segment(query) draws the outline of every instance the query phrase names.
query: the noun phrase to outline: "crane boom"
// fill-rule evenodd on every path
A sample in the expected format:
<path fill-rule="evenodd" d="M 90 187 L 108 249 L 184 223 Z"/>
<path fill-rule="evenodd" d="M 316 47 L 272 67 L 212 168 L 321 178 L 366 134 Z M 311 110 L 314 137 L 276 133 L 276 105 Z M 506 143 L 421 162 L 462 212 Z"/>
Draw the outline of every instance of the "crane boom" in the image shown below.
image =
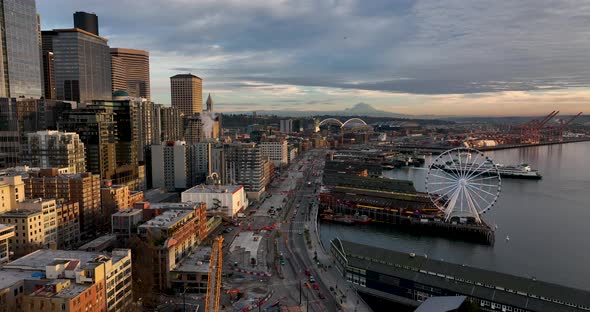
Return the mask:
<path fill-rule="evenodd" d="M 563 126 L 567 126 L 568 125 L 572 122 L 584 112 L 581 112 L 576 115 L 572 117 L 567 121 L 563 123 Z"/>
<path fill-rule="evenodd" d="M 539 122 L 538 127 L 540 128 L 542 127 L 559 113 L 559 111 L 553 111 L 552 113 L 548 115 L 543 119 Z"/>
<path fill-rule="evenodd" d="M 213 242 L 212 245 L 210 261 L 209 266 L 207 288 L 205 307 L 205 312 L 219 312 L 219 304 L 221 292 L 220 293 L 221 284 L 222 266 L 223 268 L 222 254 L 223 238 L 220 234 Z"/>

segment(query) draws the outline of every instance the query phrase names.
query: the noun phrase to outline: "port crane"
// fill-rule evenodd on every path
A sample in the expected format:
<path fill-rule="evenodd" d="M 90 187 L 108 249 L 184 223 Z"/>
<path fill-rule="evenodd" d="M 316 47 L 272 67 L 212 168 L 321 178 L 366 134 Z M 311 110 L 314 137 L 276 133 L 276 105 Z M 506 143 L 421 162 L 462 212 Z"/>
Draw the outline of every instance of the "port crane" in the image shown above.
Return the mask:
<path fill-rule="evenodd" d="M 559 111 L 552 111 L 552 112 L 540 120 L 538 119 L 534 119 L 520 126 L 519 127 L 521 131 L 521 143 L 536 144 L 540 143 L 541 137 L 541 129 L 552 119 L 559 114 Z"/>
<path fill-rule="evenodd" d="M 212 245 L 210 261 L 209 266 L 207 288 L 205 307 L 205 312 L 219 312 L 219 304 L 221 292 L 221 280 L 223 263 L 222 256 L 223 237 L 220 235 L 213 241 Z"/>
<path fill-rule="evenodd" d="M 559 123 L 559 140 L 560 142 L 563 141 L 563 132 L 566 127 L 573 122 L 576 118 L 580 116 L 583 112 L 581 112 L 576 115 L 572 117 L 566 121 L 560 120 Z"/>

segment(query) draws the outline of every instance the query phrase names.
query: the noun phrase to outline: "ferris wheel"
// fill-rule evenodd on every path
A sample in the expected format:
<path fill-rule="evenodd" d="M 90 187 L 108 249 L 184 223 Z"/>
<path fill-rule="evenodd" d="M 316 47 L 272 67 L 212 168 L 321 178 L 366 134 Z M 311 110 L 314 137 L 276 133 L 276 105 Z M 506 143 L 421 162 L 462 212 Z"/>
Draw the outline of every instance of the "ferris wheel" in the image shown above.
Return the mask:
<path fill-rule="evenodd" d="M 497 167 L 492 160 L 479 151 L 471 148 L 456 148 L 444 152 L 435 158 L 428 171 L 425 182 L 428 195 L 435 206 L 445 214 L 445 221 L 464 220 L 471 218 L 477 223 L 482 223 L 480 215 L 492 208 L 497 201 L 501 190 L 501 178 Z"/>

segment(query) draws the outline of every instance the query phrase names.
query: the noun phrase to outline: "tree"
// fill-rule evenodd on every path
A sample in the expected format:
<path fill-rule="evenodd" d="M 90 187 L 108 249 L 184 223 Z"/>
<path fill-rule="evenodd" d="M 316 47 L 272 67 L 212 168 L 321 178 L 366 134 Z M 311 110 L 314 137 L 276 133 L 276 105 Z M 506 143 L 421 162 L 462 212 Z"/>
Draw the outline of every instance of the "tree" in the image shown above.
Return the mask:
<path fill-rule="evenodd" d="M 148 242 L 144 241 L 137 236 L 132 236 L 129 240 L 129 245 L 131 249 L 132 255 L 133 292 L 134 302 L 142 302 L 145 307 L 154 307 L 157 305 L 158 299 L 155 289 L 156 285 L 154 275 L 152 269 L 156 267 L 153 255 L 154 246 Z"/>

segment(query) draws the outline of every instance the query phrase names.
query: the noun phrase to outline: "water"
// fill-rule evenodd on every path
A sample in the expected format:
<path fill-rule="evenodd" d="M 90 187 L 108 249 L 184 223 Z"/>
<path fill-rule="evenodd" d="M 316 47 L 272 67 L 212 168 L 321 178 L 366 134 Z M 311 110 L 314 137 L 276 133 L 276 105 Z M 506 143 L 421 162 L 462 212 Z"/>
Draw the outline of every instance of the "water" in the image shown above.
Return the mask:
<path fill-rule="evenodd" d="M 582 289 L 590 290 L 590 209 L 590 142 L 576 143 L 496 151 L 486 153 L 495 163 L 508 164 L 528 163 L 543 175 L 542 181 L 502 179 L 502 192 L 495 208 L 483 216 L 487 223 L 497 225 L 495 246 L 488 246 L 459 242 L 441 238 L 411 236 L 388 226 L 371 225 L 350 227 L 342 225 L 322 223 L 320 232 L 325 246 L 329 246 L 329 240 L 335 237 L 384 248 L 427 255 L 432 258 L 513 274 Z M 390 171 L 384 171 L 384 175 L 392 178 L 413 180 L 418 190 L 424 191 L 424 179 L 427 171 L 422 168 L 406 168 Z M 509 235 L 510 241 L 504 240 Z"/>

